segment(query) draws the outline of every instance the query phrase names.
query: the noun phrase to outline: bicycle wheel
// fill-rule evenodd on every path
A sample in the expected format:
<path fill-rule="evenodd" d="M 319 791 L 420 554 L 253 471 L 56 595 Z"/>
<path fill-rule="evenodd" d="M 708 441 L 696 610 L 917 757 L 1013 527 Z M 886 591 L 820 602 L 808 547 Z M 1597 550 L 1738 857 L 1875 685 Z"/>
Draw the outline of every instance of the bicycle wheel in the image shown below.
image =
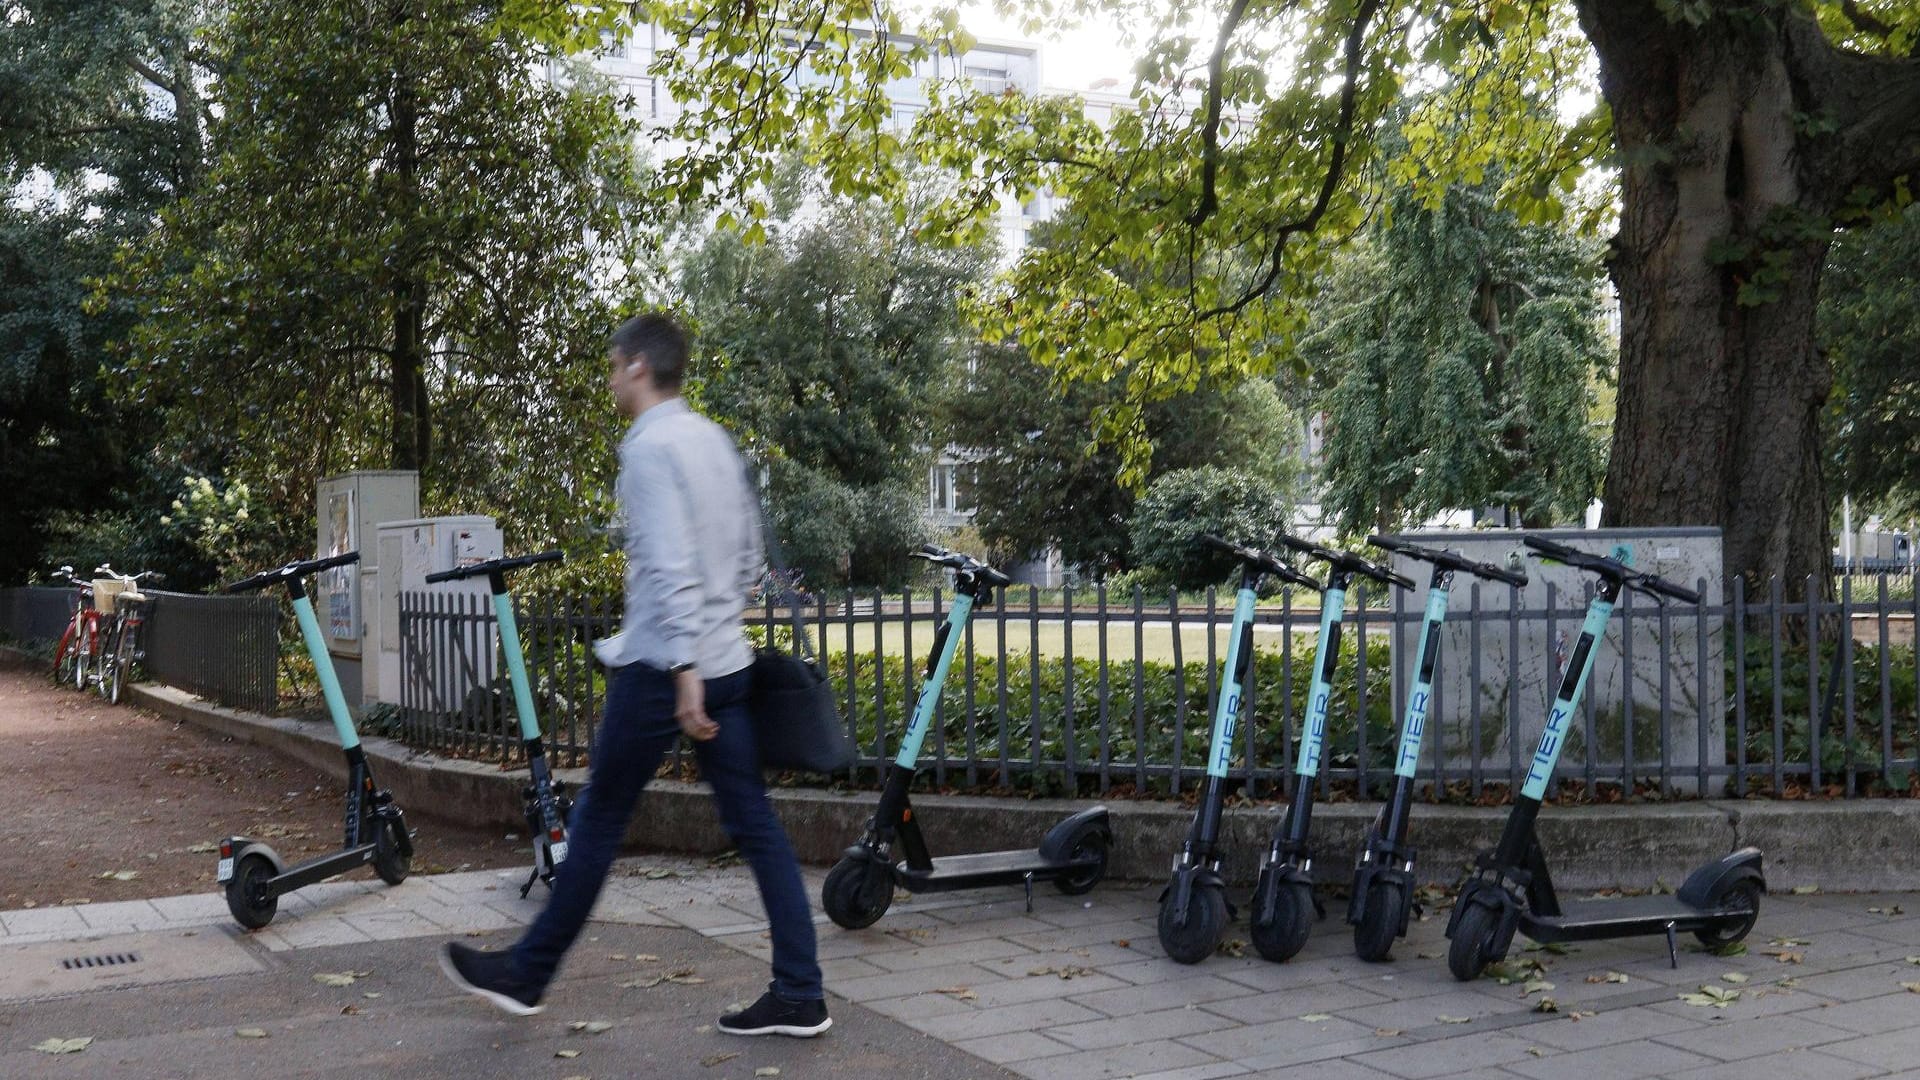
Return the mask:
<path fill-rule="evenodd" d="M 119 634 L 116 626 L 103 633 L 95 683 L 95 689 L 101 697 L 111 703 L 116 692 L 118 673 L 118 656 L 117 649 Z"/>
<path fill-rule="evenodd" d="M 77 662 L 78 651 L 73 627 L 69 626 L 58 643 L 52 668 L 52 678 L 56 685 L 71 684 L 74 680 L 74 669 Z"/>
<path fill-rule="evenodd" d="M 109 683 L 107 690 L 109 703 L 115 705 L 122 703 L 125 685 L 132 681 L 132 669 L 134 653 L 134 626 L 128 625 L 117 634 L 117 644 L 114 661 L 108 675 Z"/>

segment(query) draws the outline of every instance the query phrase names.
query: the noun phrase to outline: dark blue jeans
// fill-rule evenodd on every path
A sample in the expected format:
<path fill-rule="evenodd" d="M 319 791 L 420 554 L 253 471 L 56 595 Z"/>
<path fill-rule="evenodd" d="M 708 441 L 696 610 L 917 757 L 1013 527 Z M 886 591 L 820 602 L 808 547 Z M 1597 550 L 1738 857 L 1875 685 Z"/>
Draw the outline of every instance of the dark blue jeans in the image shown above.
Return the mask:
<path fill-rule="evenodd" d="M 674 717 L 675 697 L 671 677 L 658 669 L 634 663 L 618 670 L 610 681 L 604 717 L 592 750 L 589 785 L 576 806 L 569 826 L 569 854 L 556 870 L 549 903 L 512 951 L 512 975 L 538 986 L 549 984 L 565 953 L 575 941 L 597 900 L 638 799 L 680 733 Z M 811 913 L 794 854 L 764 787 L 747 709 L 750 669 L 705 681 L 705 707 L 720 731 L 714 739 L 693 744 L 701 778 L 710 785 L 722 826 L 754 874 L 771 925 L 773 992 L 791 1001 L 824 998 Z"/>

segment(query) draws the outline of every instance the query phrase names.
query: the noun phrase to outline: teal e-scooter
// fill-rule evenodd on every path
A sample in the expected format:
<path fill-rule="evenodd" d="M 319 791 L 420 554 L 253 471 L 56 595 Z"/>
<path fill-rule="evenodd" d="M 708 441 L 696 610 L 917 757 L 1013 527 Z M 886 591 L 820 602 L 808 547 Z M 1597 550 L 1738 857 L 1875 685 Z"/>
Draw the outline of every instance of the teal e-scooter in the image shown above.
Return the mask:
<path fill-rule="evenodd" d="M 1073 896 L 1089 892 L 1105 875 L 1111 839 L 1108 810 L 1100 805 L 1074 813 L 1054 825 L 1035 848 L 933 857 L 908 796 L 921 748 L 934 719 L 945 680 L 975 607 L 991 602 L 994 589 L 1011 583 L 1005 574 L 966 555 L 927 544 L 912 554 L 953 571 L 956 586 L 951 606 L 935 636 L 926 676 L 867 832 L 830 871 L 823 886 L 823 908 L 834 923 L 849 930 L 871 926 L 890 908 L 896 885 L 912 893 L 953 891 L 1001 885 L 1024 884 L 1029 910 L 1035 881 L 1052 881 L 1060 892 Z"/>
<path fill-rule="evenodd" d="M 1404 588 L 1416 587 L 1413 581 L 1351 553 L 1335 550 L 1284 534 L 1278 538 L 1288 549 L 1328 564 L 1327 577 L 1322 589 L 1320 622 L 1306 712 L 1302 722 L 1292 796 L 1264 858 L 1252 902 L 1250 936 L 1258 952 L 1269 961 L 1284 962 L 1300 952 L 1321 909 L 1313 893 L 1313 857 L 1309 839 L 1314 787 L 1321 768 L 1333 677 L 1337 666 L 1346 595 L 1355 574 Z"/>
<path fill-rule="evenodd" d="M 1677 967 L 1676 933 L 1689 932 L 1711 949 L 1742 940 L 1755 924 L 1765 884 L 1760 850 L 1747 846 L 1695 869 L 1674 894 L 1577 901 L 1561 905 L 1534 825 L 1594 664 L 1595 653 L 1622 588 L 1632 589 L 1663 603 L 1663 598 L 1698 604 L 1699 593 L 1631 567 L 1631 548 L 1617 547 L 1612 558 L 1586 553 L 1543 538 L 1527 536 L 1522 541 L 1545 558 L 1592 573 L 1598 578 L 1580 635 L 1569 659 L 1522 788 L 1515 800 L 1497 847 L 1476 857 L 1474 875 L 1464 886 L 1447 925 L 1449 971 L 1459 980 L 1470 981 L 1506 954 L 1516 931 L 1541 944 L 1647 935 L 1665 935 L 1671 966 Z"/>
<path fill-rule="evenodd" d="M 352 721 L 304 583 L 311 574 L 359 562 L 359 553 L 351 552 L 327 558 L 293 562 L 226 586 L 227 593 L 251 592 L 277 584 L 285 586 L 348 766 L 343 849 L 288 867 L 280 855 L 263 842 L 232 835 L 220 841 L 217 880 L 223 886 L 230 911 L 243 928 L 259 929 L 272 922 L 279 896 L 371 863 L 382 882 L 396 886 L 408 877 L 413 847 L 404 816 L 388 791 L 376 787 L 371 768 Z"/>
<path fill-rule="evenodd" d="M 508 572 L 542 563 L 562 561 L 565 554 L 557 549 L 531 555 L 491 560 L 425 575 L 424 582 L 434 584 L 483 576 L 487 578 L 530 774 L 528 784 L 523 790 L 523 813 L 533 844 L 533 868 L 519 892 L 524 899 L 536 881 L 550 885 L 555 868 L 567 857 L 568 845 L 566 826 L 573 805 L 564 781 L 553 778 L 545 754 L 539 722 L 535 710 L 516 615 L 506 581 Z"/>
<path fill-rule="evenodd" d="M 1440 648 L 1440 636 L 1448 611 L 1452 582 L 1459 572 L 1521 588 L 1529 582 L 1526 574 L 1467 559 L 1458 553 L 1415 545 L 1392 537 L 1369 536 L 1368 544 L 1432 565 L 1429 590 L 1406 698 L 1391 791 L 1384 807 L 1365 835 L 1355 865 L 1346 919 L 1354 928 L 1354 950 L 1361 959 L 1374 962 L 1386 959 L 1396 938 L 1405 937 L 1413 904 L 1415 849 L 1407 842 L 1416 771 L 1421 754 Z"/>
<path fill-rule="evenodd" d="M 1214 535 L 1199 536 L 1200 545 L 1232 557 L 1239 563 L 1240 575 L 1223 671 L 1212 720 L 1205 781 L 1199 794 L 1194 820 L 1174 862 L 1170 881 L 1162 893 L 1156 930 L 1167 957 L 1184 964 L 1194 964 L 1215 952 L 1230 917 L 1219 837 L 1237 726 L 1254 659 L 1252 628 L 1259 586 L 1267 576 L 1309 589 L 1319 589 L 1318 583 L 1273 554 L 1226 541 Z"/>

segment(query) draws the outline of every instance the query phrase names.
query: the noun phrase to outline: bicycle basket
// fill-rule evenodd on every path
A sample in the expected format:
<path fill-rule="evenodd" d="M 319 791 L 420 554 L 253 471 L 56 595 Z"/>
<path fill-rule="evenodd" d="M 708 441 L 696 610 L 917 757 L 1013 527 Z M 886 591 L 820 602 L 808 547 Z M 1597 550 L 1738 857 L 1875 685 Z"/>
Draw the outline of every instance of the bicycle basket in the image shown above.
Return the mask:
<path fill-rule="evenodd" d="M 120 593 L 128 591 L 131 587 L 128 583 L 113 578 L 95 578 L 92 582 L 94 604 L 97 612 L 104 615 L 115 614 L 115 599 Z"/>

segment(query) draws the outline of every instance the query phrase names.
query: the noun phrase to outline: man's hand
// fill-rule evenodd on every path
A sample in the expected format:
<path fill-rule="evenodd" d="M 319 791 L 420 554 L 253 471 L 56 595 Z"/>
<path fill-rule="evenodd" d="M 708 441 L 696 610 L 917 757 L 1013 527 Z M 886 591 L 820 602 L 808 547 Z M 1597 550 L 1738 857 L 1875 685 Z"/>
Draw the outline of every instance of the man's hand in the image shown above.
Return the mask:
<path fill-rule="evenodd" d="M 673 676 L 676 694 L 675 718 L 684 735 L 697 742 L 708 741 L 718 735 L 719 727 L 707 714 L 704 707 L 704 684 L 697 670 L 689 669 L 677 673 Z"/>

